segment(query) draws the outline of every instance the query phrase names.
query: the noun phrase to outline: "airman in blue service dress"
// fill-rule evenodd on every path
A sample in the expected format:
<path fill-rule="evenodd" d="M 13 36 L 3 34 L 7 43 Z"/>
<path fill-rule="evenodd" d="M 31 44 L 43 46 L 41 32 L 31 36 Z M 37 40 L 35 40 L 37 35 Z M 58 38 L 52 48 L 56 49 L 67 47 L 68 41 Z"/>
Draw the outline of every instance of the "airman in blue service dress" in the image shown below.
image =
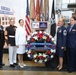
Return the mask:
<path fill-rule="evenodd" d="M 67 27 L 67 61 L 68 63 L 67 68 L 69 72 L 71 72 L 75 70 L 76 64 L 75 66 L 76 62 L 76 24 L 72 25 L 71 25 Z"/>
<path fill-rule="evenodd" d="M 61 49 L 61 47 L 66 47 L 66 39 L 67 31 L 65 27 L 63 26 L 62 26 L 58 28 L 57 35 L 57 53 L 58 57 L 63 57 L 64 55 L 64 50 Z"/>
<path fill-rule="evenodd" d="M 0 69 L 2 67 L 2 63 L 3 53 L 3 48 L 5 40 L 4 35 L 4 31 L 3 26 L 0 25 Z"/>

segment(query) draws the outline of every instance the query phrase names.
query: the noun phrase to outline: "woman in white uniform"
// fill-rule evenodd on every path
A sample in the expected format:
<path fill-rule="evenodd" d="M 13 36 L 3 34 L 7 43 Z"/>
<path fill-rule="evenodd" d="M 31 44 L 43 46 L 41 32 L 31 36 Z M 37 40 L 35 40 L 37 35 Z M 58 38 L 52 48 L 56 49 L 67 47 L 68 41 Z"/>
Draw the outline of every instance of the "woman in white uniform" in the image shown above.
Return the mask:
<path fill-rule="evenodd" d="M 23 19 L 20 19 L 19 22 L 19 26 L 16 30 L 15 39 L 17 48 L 17 52 L 18 56 L 19 65 L 22 69 L 25 65 L 26 66 L 23 62 L 23 54 L 25 53 L 25 49 L 26 37 L 26 33 L 24 28 L 23 27 L 24 23 Z"/>

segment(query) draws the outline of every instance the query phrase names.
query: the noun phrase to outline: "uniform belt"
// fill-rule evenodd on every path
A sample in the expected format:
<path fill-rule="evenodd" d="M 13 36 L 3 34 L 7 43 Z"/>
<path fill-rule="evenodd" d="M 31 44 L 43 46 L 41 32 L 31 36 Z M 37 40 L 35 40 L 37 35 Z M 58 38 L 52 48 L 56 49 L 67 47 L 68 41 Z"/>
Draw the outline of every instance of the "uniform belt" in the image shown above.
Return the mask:
<path fill-rule="evenodd" d="M 9 35 L 10 38 L 15 38 L 15 36 Z"/>

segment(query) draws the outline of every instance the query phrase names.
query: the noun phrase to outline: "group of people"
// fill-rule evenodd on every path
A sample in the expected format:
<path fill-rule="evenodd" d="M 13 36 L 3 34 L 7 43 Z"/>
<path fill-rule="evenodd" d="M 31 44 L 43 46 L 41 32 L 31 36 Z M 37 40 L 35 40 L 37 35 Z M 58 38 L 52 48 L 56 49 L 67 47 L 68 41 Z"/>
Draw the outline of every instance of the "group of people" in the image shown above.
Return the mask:
<path fill-rule="evenodd" d="M 13 68 L 17 65 L 18 65 L 22 68 L 27 65 L 23 63 L 23 54 L 25 53 L 25 49 L 26 37 L 26 33 L 24 28 L 23 27 L 24 23 L 23 19 L 20 19 L 19 22 L 19 27 L 17 27 L 14 25 L 15 23 L 14 19 L 10 19 L 9 23 L 11 24 L 5 29 L 5 32 L 2 25 L 0 25 L 0 68 L 2 68 L 2 66 L 6 65 L 2 63 L 3 53 L 3 48 L 5 40 L 9 41 L 8 42 L 8 47 L 9 55 L 9 59 L 10 67 L 14 67 Z M 19 63 L 17 63 L 17 53 L 18 55 L 18 59 Z"/>
<path fill-rule="evenodd" d="M 1 24 L 0 27 L 0 68 L 3 68 L 1 67 L 5 65 L 2 63 L 3 52 L 3 48 L 5 40 L 9 41 L 8 42 L 9 58 L 10 67 L 16 67 L 14 66 L 18 65 L 22 68 L 27 65 L 23 63 L 23 55 L 25 52 L 26 37 L 26 33 L 24 27 L 23 28 L 24 22 L 24 20 L 22 19 L 19 20 L 19 25 L 18 27 L 14 26 L 15 22 L 13 19 L 10 19 L 10 26 L 9 26 L 5 29 L 5 33 Z M 59 63 L 57 67 L 57 68 L 59 71 L 62 70 L 63 66 L 63 63 L 64 51 L 66 47 L 67 57 L 67 68 L 68 72 L 71 72 L 75 70 L 76 69 L 75 65 L 76 67 L 76 57 L 75 59 L 76 55 L 76 19 L 75 17 L 71 17 L 70 20 L 70 25 L 66 28 L 64 25 L 64 19 L 62 18 L 61 17 L 58 21 L 59 28 L 58 26 L 57 33 L 57 40 L 56 49 L 56 53 L 59 59 Z M 18 55 L 18 59 L 19 63 L 17 63 L 17 53 Z"/>
<path fill-rule="evenodd" d="M 75 17 L 71 17 L 70 20 L 70 25 L 67 27 L 64 26 L 64 19 L 62 18 L 61 17 L 58 21 L 59 28 L 58 26 L 57 33 L 57 40 L 56 49 L 56 53 L 59 59 L 59 63 L 57 67 L 57 68 L 59 71 L 62 70 L 63 66 L 63 63 L 64 51 L 66 47 L 66 52 L 67 58 L 66 56 L 67 60 L 67 70 L 68 72 L 72 72 L 76 70 L 76 18 Z"/>

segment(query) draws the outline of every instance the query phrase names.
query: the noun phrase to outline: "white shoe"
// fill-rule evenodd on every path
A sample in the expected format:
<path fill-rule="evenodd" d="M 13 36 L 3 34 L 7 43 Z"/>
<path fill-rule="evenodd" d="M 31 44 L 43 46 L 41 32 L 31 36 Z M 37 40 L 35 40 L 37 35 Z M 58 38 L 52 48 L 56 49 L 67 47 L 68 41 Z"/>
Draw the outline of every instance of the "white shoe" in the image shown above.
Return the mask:
<path fill-rule="evenodd" d="M 26 66 L 26 64 L 23 64 L 23 66 Z"/>
<path fill-rule="evenodd" d="M 19 63 L 18 64 L 20 68 L 21 68 L 25 67 Z"/>

